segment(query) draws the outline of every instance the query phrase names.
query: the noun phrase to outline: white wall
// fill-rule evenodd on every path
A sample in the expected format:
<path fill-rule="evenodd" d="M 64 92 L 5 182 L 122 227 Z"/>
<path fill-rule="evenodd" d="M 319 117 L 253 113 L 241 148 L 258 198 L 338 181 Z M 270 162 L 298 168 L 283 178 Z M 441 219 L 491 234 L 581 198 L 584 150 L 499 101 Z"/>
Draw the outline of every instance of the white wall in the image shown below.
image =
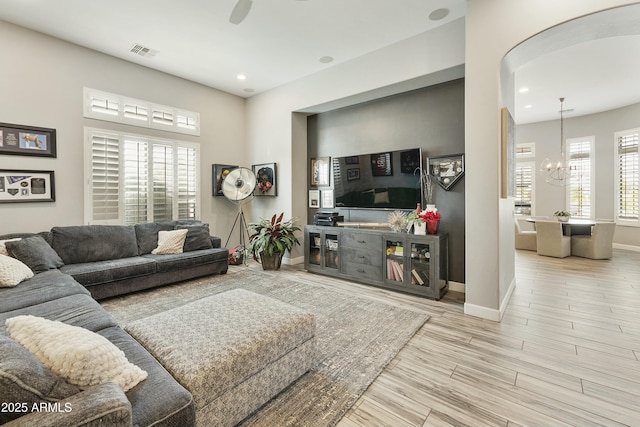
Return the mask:
<path fill-rule="evenodd" d="M 223 197 L 211 198 L 211 163 L 242 164 L 244 160 L 245 128 L 245 103 L 244 99 L 179 78 L 52 38 L 5 22 L 0 21 L 0 39 L 2 43 L 2 59 L 0 69 L 0 122 L 55 128 L 57 132 L 57 159 L 0 155 L 0 168 L 43 170 L 55 170 L 56 201 L 52 203 L 0 204 L 0 234 L 14 232 L 35 232 L 47 230 L 56 225 L 76 225 L 84 223 L 83 212 L 83 128 L 87 126 L 132 132 L 201 143 L 201 162 L 202 220 L 210 223 L 214 233 L 225 239 L 235 216 L 235 207 Z M 120 125 L 82 118 L 83 86 L 120 94 L 161 104 L 175 106 L 200 113 L 202 125 L 200 138 L 191 136 Z"/>
<path fill-rule="evenodd" d="M 465 92 L 466 183 L 467 255 L 465 312 L 498 321 L 514 284 L 513 199 L 500 199 L 500 108 L 506 103 L 501 92 L 500 73 L 501 61 L 508 51 L 524 40 L 550 27 L 579 16 L 606 8 L 634 2 L 617 0 L 468 0 L 466 17 Z"/>

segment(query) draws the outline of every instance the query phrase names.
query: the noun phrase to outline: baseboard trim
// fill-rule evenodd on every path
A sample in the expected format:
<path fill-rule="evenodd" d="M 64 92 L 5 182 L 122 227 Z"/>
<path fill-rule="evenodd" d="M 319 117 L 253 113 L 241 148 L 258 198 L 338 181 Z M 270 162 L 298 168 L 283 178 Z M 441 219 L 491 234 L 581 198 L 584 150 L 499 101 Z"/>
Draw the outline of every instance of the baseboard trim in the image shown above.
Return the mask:
<path fill-rule="evenodd" d="M 613 248 L 618 249 L 627 250 L 636 252 L 640 252 L 640 246 L 627 245 L 623 244 L 615 243 L 613 244 Z"/>
<path fill-rule="evenodd" d="M 304 256 L 300 256 L 302 257 L 291 258 L 287 257 L 283 257 L 282 262 L 283 264 L 288 265 L 292 265 L 303 264 L 304 262 Z"/>
<path fill-rule="evenodd" d="M 476 305 L 465 302 L 464 307 L 464 314 L 468 315 L 498 322 L 500 321 L 500 311 L 495 309 L 490 309 L 486 307 Z"/>
<path fill-rule="evenodd" d="M 516 285 L 516 281 L 515 277 L 514 277 L 500 305 L 500 321 L 501 321 L 503 317 L 512 295 L 515 289 Z"/>
<path fill-rule="evenodd" d="M 449 282 L 449 290 L 452 291 L 458 292 L 465 293 L 465 284 L 460 282 L 450 281 Z"/>

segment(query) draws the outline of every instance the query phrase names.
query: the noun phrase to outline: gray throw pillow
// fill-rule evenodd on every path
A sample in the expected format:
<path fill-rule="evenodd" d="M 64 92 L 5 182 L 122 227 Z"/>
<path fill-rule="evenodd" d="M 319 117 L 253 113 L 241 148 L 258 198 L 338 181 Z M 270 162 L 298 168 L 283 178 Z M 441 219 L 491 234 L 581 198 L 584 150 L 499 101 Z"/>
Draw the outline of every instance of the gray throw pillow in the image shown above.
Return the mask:
<path fill-rule="evenodd" d="M 64 264 L 61 258 L 51 246 L 45 241 L 43 237 L 38 235 L 27 237 L 17 241 L 6 242 L 6 247 L 10 255 L 24 263 L 35 273 L 39 273 L 45 271 L 62 267 Z"/>
<path fill-rule="evenodd" d="M 185 225 L 177 225 L 174 229 L 186 229 L 188 230 L 183 249 L 183 252 L 195 251 L 196 250 L 209 249 L 213 248 L 209 230 L 209 225 L 200 223 L 201 224 Z"/>
<path fill-rule="evenodd" d="M 15 341 L 4 335 L 0 334 L 0 401 L 5 405 L 0 413 L 0 425 L 31 412 L 34 403 L 46 401 L 51 402 L 62 400 L 79 392 L 79 388 L 66 382 L 47 368 L 31 353 Z"/>
<path fill-rule="evenodd" d="M 158 235 L 159 231 L 169 231 L 174 230 L 174 224 L 171 222 L 157 222 L 152 223 L 142 223 L 134 225 L 139 255 L 150 254 L 158 245 Z"/>

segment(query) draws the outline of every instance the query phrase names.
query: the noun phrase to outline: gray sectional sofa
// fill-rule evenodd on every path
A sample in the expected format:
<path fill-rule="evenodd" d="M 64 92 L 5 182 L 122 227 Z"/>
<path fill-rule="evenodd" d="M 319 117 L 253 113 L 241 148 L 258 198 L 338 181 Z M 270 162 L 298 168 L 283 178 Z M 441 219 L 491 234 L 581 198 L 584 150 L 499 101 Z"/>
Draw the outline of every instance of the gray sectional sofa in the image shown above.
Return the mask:
<path fill-rule="evenodd" d="M 208 227 L 197 222 L 167 222 L 124 226 L 98 226 L 56 227 L 45 233 L 0 236 L 0 240 L 21 237 L 20 243 L 6 242 L 6 249 L 36 272 L 35 276 L 13 287 L 0 288 L 0 402 L 30 403 L 23 407 L 14 406 L 14 411 L 0 412 L 0 424 L 24 426 L 102 425 L 117 426 L 190 426 L 195 424 L 195 409 L 192 395 L 174 379 L 150 353 L 120 327 L 112 316 L 105 311 L 96 300 L 214 273 L 226 273 L 228 266 L 228 250 L 220 247 L 220 239 L 209 236 Z M 47 369 L 25 349 L 8 337 L 5 325 L 6 319 L 25 314 L 41 317 L 88 329 L 106 338 L 124 352 L 128 360 L 147 372 L 148 378 L 126 392 L 113 383 L 107 383 L 82 390 L 61 386 L 60 378 Z M 149 253 L 156 247 L 158 231 L 188 228 L 184 254 L 156 255 Z M 30 411 L 33 402 L 48 402 L 47 411 Z"/>

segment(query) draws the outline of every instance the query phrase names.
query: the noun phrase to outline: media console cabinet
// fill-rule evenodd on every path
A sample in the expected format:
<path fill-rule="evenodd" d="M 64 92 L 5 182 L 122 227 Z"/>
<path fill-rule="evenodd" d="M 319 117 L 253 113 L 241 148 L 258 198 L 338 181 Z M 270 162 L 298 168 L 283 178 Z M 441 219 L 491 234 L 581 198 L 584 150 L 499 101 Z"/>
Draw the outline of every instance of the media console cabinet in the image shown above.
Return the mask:
<path fill-rule="evenodd" d="M 424 296 L 438 300 L 448 291 L 448 234 L 426 235 L 416 235 L 405 233 L 398 233 L 387 230 L 307 225 L 304 229 L 304 245 L 305 269 L 310 272 L 342 278 L 389 289 Z"/>

